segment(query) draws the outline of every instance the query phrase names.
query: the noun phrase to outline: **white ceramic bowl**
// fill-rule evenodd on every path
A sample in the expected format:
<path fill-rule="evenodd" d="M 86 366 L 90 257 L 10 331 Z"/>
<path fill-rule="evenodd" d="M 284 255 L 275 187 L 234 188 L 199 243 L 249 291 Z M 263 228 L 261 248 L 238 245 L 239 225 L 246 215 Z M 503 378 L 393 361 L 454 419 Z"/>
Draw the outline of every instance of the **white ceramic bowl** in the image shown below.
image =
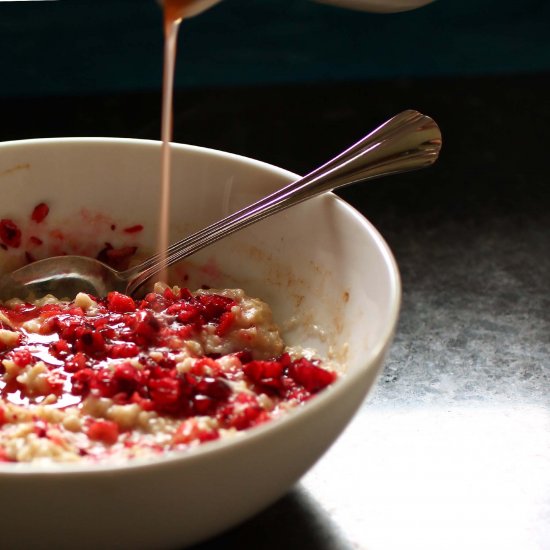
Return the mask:
<path fill-rule="evenodd" d="M 245 520 L 282 496 L 317 460 L 346 426 L 374 383 L 395 328 L 400 302 L 400 282 L 395 262 L 385 242 L 369 222 L 334 194 L 326 194 L 265 220 L 205 250 L 178 269 L 189 277 L 188 285 L 237 286 L 270 302 L 289 343 L 313 346 L 343 362 L 343 375 L 332 387 L 281 420 L 262 425 L 233 440 L 212 442 L 184 454 L 119 466 L 52 465 L 48 467 L 0 463 L 0 514 L 3 523 L 2 546 L 6 548 L 172 548 L 197 542 Z M 38 230 L 28 218 L 35 204 L 46 201 L 51 211 L 40 230 L 44 245 L 32 253 L 38 257 L 64 247 L 67 252 L 97 252 L 106 241 L 118 246 L 137 243 L 142 251 L 152 250 L 156 236 L 160 148 L 158 142 L 118 139 L 45 139 L 0 144 L 0 218 L 13 218 L 26 236 Z M 280 187 L 296 177 L 287 171 L 253 160 L 221 152 L 176 144 L 173 148 L 172 238 L 180 237 Z M 15 255 L 0 249 L 0 263 L 5 269 L 18 263 L 26 250 L 26 239 Z M 122 229 L 139 223 L 145 227 L 140 233 L 125 233 Z"/>

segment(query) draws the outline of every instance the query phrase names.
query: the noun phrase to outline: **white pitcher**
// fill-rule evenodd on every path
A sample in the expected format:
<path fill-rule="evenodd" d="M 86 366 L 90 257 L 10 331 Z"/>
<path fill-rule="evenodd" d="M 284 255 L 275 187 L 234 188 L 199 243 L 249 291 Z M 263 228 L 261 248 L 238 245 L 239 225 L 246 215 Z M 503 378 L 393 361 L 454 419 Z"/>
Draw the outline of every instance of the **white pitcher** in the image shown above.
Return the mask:
<path fill-rule="evenodd" d="M 325 3 L 347 8 L 380 13 L 388 13 L 412 10 L 432 2 L 434 0 L 315 0 L 318 2 Z M 196 15 L 216 4 L 222 0 L 191 0 L 188 16 Z"/>
<path fill-rule="evenodd" d="M 388 13 L 412 10 L 432 2 L 434 0 L 315 0 L 318 2 L 325 3 L 347 8 L 380 13 Z"/>

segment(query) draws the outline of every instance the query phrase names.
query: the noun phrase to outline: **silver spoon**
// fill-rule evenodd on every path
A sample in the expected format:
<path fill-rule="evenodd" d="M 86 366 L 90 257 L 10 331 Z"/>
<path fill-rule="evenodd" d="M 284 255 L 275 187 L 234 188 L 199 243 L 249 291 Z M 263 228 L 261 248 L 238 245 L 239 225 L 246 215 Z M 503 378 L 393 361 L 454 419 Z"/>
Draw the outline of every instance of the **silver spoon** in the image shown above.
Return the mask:
<path fill-rule="evenodd" d="M 440 130 L 432 119 L 413 110 L 407 110 L 395 116 L 331 160 L 305 176 L 249 206 L 242 209 L 170 246 L 164 260 L 157 254 L 136 266 L 124 271 L 117 271 L 96 259 L 82 256 L 61 256 L 44 259 L 27 265 L 0 279 L 0 299 L 35 297 L 51 294 L 60 297 L 70 297 L 79 292 L 86 292 L 98 296 L 104 296 L 112 289 L 132 295 L 148 280 L 168 267 L 226 236 L 280 211 L 327 191 L 355 183 L 387 175 L 414 170 L 433 164 L 439 155 L 441 144 Z"/>

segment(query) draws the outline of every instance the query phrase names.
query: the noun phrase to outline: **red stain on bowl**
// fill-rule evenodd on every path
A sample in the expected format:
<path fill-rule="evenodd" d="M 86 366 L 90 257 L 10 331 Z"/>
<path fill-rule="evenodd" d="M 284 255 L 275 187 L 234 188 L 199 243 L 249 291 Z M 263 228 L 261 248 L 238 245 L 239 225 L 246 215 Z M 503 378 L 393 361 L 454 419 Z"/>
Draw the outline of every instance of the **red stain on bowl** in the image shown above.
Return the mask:
<path fill-rule="evenodd" d="M 42 202 L 35 206 L 31 215 L 31 220 L 37 223 L 42 223 L 47 216 L 49 212 L 49 207 L 46 203 Z"/>
<path fill-rule="evenodd" d="M 29 237 L 29 244 L 35 246 L 39 246 L 43 244 L 43 243 L 42 239 L 39 238 L 33 235 Z"/>
<path fill-rule="evenodd" d="M 143 229 L 143 225 L 139 224 L 137 224 L 132 226 L 124 228 L 123 231 L 124 232 L 129 234 L 141 232 Z"/>
<path fill-rule="evenodd" d="M 13 220 L 9 219 L 0 219 L 0 239 L 7 247 L 18 248 L 21 244 L 21 231 L 18 226 Z"/>
<path fill-rule="evenodd" d="M 124 269 L 128 268 L 130 260 L 135 254 L 137 250 L 137 246 L 125 246 L 117 248 L 113 247 L 111 243 L 106 242 L 104 247 L 96 256 L 97 259 L 116 269 Z"/>
<path fill-rule="evenodd" d="M 61 241 L 64 240 L 65 237 L 62 231 L 58 229 L 55 229 L 51 231 L 50 230 L 49 234 L 53 239 Z"/>
<path fill-rule="evenodd" d="M 202 275 L 206 276 L 210 280 L 215 281 L 219 279 L 223 275 L 218 264 L 215 259 L 211 258 L 208 262 L 201 266 L 200 271 Z"/>
<path fill-rule="evenodd" d="M 15 269 L 23 262 L 28 263 L 51 256 L 74 254 L 98 258 L 116 269 L 126 269 L 138 248 L 138 236 L 144 229 L 144 225 L 137 223 L 129 224 L 126 220 L 122 223 L 103 213 L 93 211 L 83 208 L 67 218 L 59 219 L 51 217 L 52 208 L 47 202 L 39 202 L 32 210 L 28 218 L 20 220 L 14 217 L 7 217 L 0 220 L 0 249 L 10 253 L 12 257 L 8 262 L 10 269 Z M 20 248 L 24 242 L 24 254 L 16 256 L 14 249 Z"/>

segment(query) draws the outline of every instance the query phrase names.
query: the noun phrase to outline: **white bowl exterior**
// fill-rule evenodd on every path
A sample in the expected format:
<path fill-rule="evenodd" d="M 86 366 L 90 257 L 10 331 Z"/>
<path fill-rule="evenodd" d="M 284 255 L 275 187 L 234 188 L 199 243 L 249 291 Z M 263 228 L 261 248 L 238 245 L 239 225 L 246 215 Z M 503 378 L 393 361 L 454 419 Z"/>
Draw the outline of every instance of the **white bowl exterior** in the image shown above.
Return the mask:
<path fill-rule="evenodd" d="M 129 466 L 85 468 L 66 465 L 45 470 L 25 465 L 0 466 L 0 513 L 13 528 L 2 540 L 21 546 L 70 547 L 77 541 L 80 547 L 116 546 L 124 533 L 124 548 L 171 547 L 195 542 L 240 522 L 277 499 L 321 456 L 347 424 L 376 378 L 396 324 L 400 300 L 399 276 L 393 257 L 379 234 L 362 216 L 330 193 L 293 208 L 238 233 L 200 253 L 177 269 L 189 276 L 188 285 L 239 286 L 269 302 L 290 343 L 312 346 L 346 363 L 346 374 L 333 387 L 284 419 L 253 430 L 232 442 L 214 442 L 187 454 Z M 4 198 L 0 216 L 21 219 L 41 200 L 50 204 L 49 226 L 72 227 L 79 239 L 101 242 L 109 237 L 109 219 L 123 225 L 143 224 L 144 230 L 135 237 L 144 250 L 153 248 L 156 237 L 160 150 L 157 142 L 108 139 L 65 139 L 6 143 L 0 146 L 0 188 Z M 296 176 L 278 168 L 230 154 L 174 144 L 171 239 L 175 239 L 249 203 L 292 180 Z M 92 230 L 81 223 L 81 209 L 104 216 Z M 10 266 L 15 260 L 0 250 L 0 263 Z"/>

